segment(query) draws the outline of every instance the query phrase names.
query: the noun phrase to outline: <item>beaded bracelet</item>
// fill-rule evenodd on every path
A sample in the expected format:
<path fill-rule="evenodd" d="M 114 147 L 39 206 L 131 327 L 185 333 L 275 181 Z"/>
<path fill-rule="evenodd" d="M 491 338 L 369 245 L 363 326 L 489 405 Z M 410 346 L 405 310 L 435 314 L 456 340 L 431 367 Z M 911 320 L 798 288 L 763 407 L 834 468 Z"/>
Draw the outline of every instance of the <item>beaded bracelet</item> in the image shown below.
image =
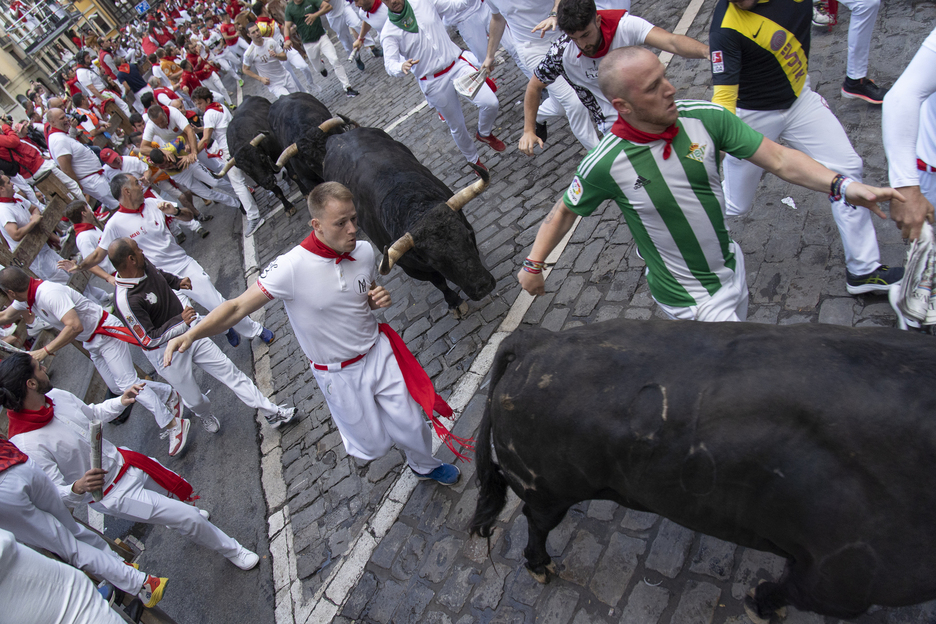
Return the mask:
<path fill-rule="evenodd" d="M 528 272 L 532 274 L 540 274 L 546 268 L 546 263 L 532 260 L 529 258 L 525 258 L 523 265 L 523 270 Z"/>
<path fill-rule="evenodd" d="M 831 201 L 844 201 L 848 205 L 854 208 L 854 206 L 846 200 L 846 193 L 847 187 L 855 180 L 841 174 L 836 174 L 836 175 L 831 184 L 829 197 Z"/>

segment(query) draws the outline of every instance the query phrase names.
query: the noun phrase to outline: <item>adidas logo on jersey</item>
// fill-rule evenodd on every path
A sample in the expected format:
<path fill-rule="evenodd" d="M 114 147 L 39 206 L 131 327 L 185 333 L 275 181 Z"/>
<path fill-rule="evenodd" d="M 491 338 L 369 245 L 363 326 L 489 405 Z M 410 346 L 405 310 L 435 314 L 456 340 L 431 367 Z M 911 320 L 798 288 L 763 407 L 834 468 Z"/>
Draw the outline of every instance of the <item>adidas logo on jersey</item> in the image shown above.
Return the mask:
<path fill-rule="evenodd" d="M 638 175 L 637 179 L 634 186 L 634 190 L 638 190 L 642 188 L 647 184 L 648 184 L 652 181 L 642 176 Z"/>

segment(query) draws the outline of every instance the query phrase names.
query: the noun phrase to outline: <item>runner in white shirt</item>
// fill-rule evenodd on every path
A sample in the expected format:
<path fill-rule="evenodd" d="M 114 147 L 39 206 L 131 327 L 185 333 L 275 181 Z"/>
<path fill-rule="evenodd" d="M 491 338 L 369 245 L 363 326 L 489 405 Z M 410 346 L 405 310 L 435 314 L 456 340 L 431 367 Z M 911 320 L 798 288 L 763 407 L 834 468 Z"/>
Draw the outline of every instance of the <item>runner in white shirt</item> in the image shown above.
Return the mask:
<path fill-rule="evenodd" d="M 179 277 L 188 277 L 192 283 L 192 290 L 186 295 L 210 311 L 225 301 L 201 266 L 193 259 L 186 255 L 184 251 L 175 241 L 166 222 L 165 215 L 180 216 L 181 210 L 173 204 L 144 198 L 143 190 L 136 178 L 122 174 L 114 179 L 111 184 L 121 199 L 121 207 L 108 221 L 98 248 L 77 265 L 70 261 L 62 261 L 59 266 L 70 272 L 87 269 L 97 264 L 105 257 L 108 246 L 117 238 L 131 238 L 135 240 L 146 256 L 156 267 Z M 226 336 L 233 347 L 239 346 L 241 334 L 249 338 L 259 337 L 268 344 L 273 338 L 272 332 L 249 318 L 244 318 Z"/>
<path fill-rule="evenodd" d="M 549 3 L 538 0 L 485 0 L 493 14 L 490 26 L 490 33 L 487 56 L 481 66 L 489 71 L 494 69 L 495 55 L 505 26 L 509 27 L 517 52 L 530 75 L 543 59 L 554 41 L 559 37 L 556 27 L 556 13 L 559 0 L 555 0 L 551 8 Z M 568 118 L 573 133 L 586 150 L 591 150 L 598 142 L 598 136 L 592 124 L 587 110 L 578 98 L 575 92 L 564 78 L 559 78 L 549 88 L 549 98 L 539 109 L 535 123 L 541 128 L 541 134 L 545 134 L 546 121 L 551 118 L 558 118 L 564 113 Z"/>
<path fill-rule="evenodd" d="M 298 85 L 302 84 L 296 72 L 300 72 L 305 76 L 307 83 L 311 89 L 317 89 L 312 71 L 305 59 L 294 46 L 285 47 L 285 39 L 278 23 L 271 17 L 266 4 L 258 1 L 254 4 L 252 9 L 257 16 L 256 22 L 262 36 L 266 38 L 271 38 L 279 44 L 285 51 L 288 62 L 284 67 Z M 260 9 L 259 14 L 256 9 Z"/>
<path fill-rule="evenodd" d="M 193 92 L 192 97 L 198 109 L 203 113 L 202 118 L 204 131 L 202 140 L 199 146 L 199 150 L 207 149 L 213 140 L 220 151 L 222 162 L 233 158 L 227 143 L 227 128 L 232 119 L 231 113 L 225 108 L 219 104 L 214 102 L 210 90 L 204 87 L 198 87 Z M 247 186 L 244 174 L 235 166 L 229 170 L 227 175 L 234 190 L 241 202 L 246 212 L 247 224 L 244 230 L 245 237 L 250 237 L 262 224 L 259 208 Z"/>
<path fill-rule="evenodd" d="M 301 90 L 294 80 L 288 73 L 283 65 L 288 59 L 282 45 L 278 43 L 272 38 L 265 38 L 261 35 L 257 23 L 252 23 L 248 28 L 248 34 L 251 38 L 251 43 L 244 55 L 242 67 L 244 74 L 251 77 L 265 85 L 275 97 L 297 92 Z M 254 67 L 257 72 L 251 71 L 250 66 Z"/>
<path fill-rule="evenodd" d="M 464 52 L 450 39 L 436 7 L 444 0 L 436 0 L 435 4 L 430 0 L 387 0 L 388 20 L 381 32 L 381 39 L 384 49 L 384 65 L 390 76 L 402 76 L 412 71 L 430 106 L 439 112 L 448 126 L 458 149 L 469 163 L 481 164 L 478 151 L 466 126 L 458 94 L 453 82 L 460 77 L 477 71 L 478 61 L 468 52 Z M 474 139 L 487 144 L 497 151 L 503 151 L 506 146 L 491 132 L 500 106 L 489 85 L 485 83 L 471 101 L 479 107 L 477 132 Z"/>
<path fill-rule="evenodd" d="M 143 133 L 140 153 L 151 158 L 157 166 L 161 164 L 154 153 L 155 145 L 164 146 L 172 146 L 171 153 L 176 154 L 175 142 L 180 138 L 184 138 L 188 153 L 180 157 L 171 171 L 172 178 L 175 183 L 205 199 L 209 199 L 231 207 L 238 208 L 238 201 L 234 196 L 234 190 L 229 182 L 215 179 L 206 167 L 195 159 L 201 150 L 193 127 L 182 112 L 175 108 L 152 105 L 147 112 L 148 120 Z"/>
<path fill-rule="evenodd" d="M 387 325 L 379 326 L 371 311 L 390 305 L 390 294 L 377 284 L 374 252 L 370 243 L 356 240 L 356 214 L 351 193 L 338 182 L 326 182 L 315 187 L 308 197 L 313 232 L 303 243 L 273 261 L 246 292 L 213 312 L 183 335 L 172 340 L 166 348 L 166 363 L 171 363 L 174 352 L 186 352 L 196 340 L 211 336 L 274 299 L 283 300 L 293 332 L 306 358 L 313 362 L 313 372 L 325 397 L 348 454 L 368 461 L 385 455 L 394 443 L 405 452 L 409 467 L 420 477 L 451 486 L 459 480 L 459 470 L 453 465 L 443 463 L 431 455 L 431 437 L 422 414 L 424 407 L 414 400 L 401 370 L 409 351 Z M 419 388 L 441 405 L 426 374 Z M 431 404 L 427 414 L 433 419 Z"/>
<path fill-rule="evenodd" d="M 200 36 L 204 46 L 209 50 L 209 60 L 219 64 L 229 74 L 235 77 L 240 76 L 239 68 L 241 63 L 232 52 L 229 52 L 226 44 L 219 31 L 209 28 L 207 23 L 200 28 Z"/>
<path fill-rule="evenodd" d="M 354 0 L 354 6 L 358 17 L 379 35 L 387 21 L 388 11 L 385 3 L 381 0 Z M 361 35 L 357 38 L 360 42 Z"/>
<path fill-rule="evenodd" d="M 76 200 L 67 206 L 65 216 L 73 225 L 75 233 L 75 242 L 81 256 L 85 257 L 93 253 L 97 247 L 103 232 L 95 226 L 94 215 L 84 200 Z M 114 274 L 115 270 L 108 258 L 104 258 L 97 266 L 91 267 L 89 271 L 111 284 L 115 284 Z"/>
<path fill-rule="evenodd" d="M 48 139 L 48 143 L 51 156 L 65 173 L 79 184 L 82 190 L 99 201 L 110 210 L 115 210 L 119 204 L 110 194 L 106 179 L 100 161 L 91 149 L 83 145 L 68 135 L 68 118 L 62 109 L 52 107 L 47 114 L 47 120 L 50 125 Z"/>
<path fill-rule="evenodd" d="M 118 396 L 132 386 L 143 382 L 137 377 L 128 345 L 135 342 L 118 318 L 109 314 L 99 306 L 68 286 L 30 278 L 21 270 L 15 267 L 8 267 L 0 271 L 0 286 L 15 302 L 0 314 L 3 323 L 18 319 L 27 311 L 38 316 L 59 331 L 59 335 L 46 346 L 30 353 L 38 362 L 76 340 L 88 351 L 93 363 L 110 391 Z M 160 429 L 172 425 L 179 426 L 181 419 L 179 396 L 166 383 L 148 382 L 136 400 L 153 414 Z M 110 419 L 118 417 L 119 412 Z"/>
<path fill-rule="evenodd" d="M 884 98 L 882 121 L 884 147 L 888 162 L 890 184 L 905 197 L 906 202 L 891 201 L 890 215 L 902 232 L 904 238 L 917 239 L 924 220 L 933 223 L 936 200 L 936 131 L 936 74 L 936 28 L 927 37 L 901 76 Z"/>
<path fill-rule="evenodd" d="M 132 112 L 127 104 L 116 94 L 107 90 L 107 85 L 99 73 L 92 65 L 91 51 L 81 50 L 76 55 L 76 74 L 78 81 L 97 106 L 103 110 L 103 105 L 106 100 L 110 99 L 118 106 L 128 118 Z"/>
<path fill-rule="evenodd" d="M 53 388 L 43 367 L 26 356 L 18 354 L 0 363 L 0 373 L 8 404 L 15 404 L 11 416 L 11 427 L 27 429 L 13 436 L 11 441 L 43 470 L 56 486 L 63 501 L 72 506 L 87 503 L 91 509 L 125 520 L 162 525 L 177 531 L 197 544 L 220 553 L 241 569 L 250 570 L 260 558 L 207 520 L 208 513 L 188 504 L 194 501 L 193 486 L 154 459 L 125 448 L 117 448 L 105 438 L 101 440 L 102 468 L 91 468 L 90 420 L 110 420 L 124 409 L 121 399 L 111 399 L 97 405 L 87 405 L 69 392 Z M 32 378 L 21 387 L 15 387 L 11 379 L 18 370 L 32 368 Z M 90 493 L 96 489 L 103 489 L 103 498 L 96 503 Z"/>
<path fill-rule="evenodd" d="M 15 252 L 23 238 L 38 225 L 41 218 L 41 211 L 38 205 L 32 204 L 21 196 L 15 193 L 11 182 L 8 176 L 0 173 L 0 222 L 1 232 L 11 252 Z M 49 245 L 43 245 L 30 266 L 30 270 L 42 279 L 47 279 L 66 285 L 68 281 L 68 275 L 56 267 L 61 258 Z"/>

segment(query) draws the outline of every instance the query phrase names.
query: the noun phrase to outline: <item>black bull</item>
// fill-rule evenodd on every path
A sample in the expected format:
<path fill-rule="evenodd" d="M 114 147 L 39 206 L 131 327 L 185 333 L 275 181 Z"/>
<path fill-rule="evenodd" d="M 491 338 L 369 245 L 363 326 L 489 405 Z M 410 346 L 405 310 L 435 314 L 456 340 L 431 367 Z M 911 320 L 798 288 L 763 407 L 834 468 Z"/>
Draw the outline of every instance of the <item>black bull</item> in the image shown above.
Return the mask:
<path fill-rule="evenodd" d="M 464 313 L 467 309 L 458 294 L 448 287 L 446 279 L 455 284 L 474 300 L 481 299 L 493 290 L 496 281 L 481 261 L 474 232 L 461 207 L 455 210 L 451 206 L 455 199 L 451 190 L 418 161 L 409 149 L 378 128 L 357 128 L 344 133 L 327 137 L 324 165 L 325 179 L 342 183 L 353 193 L 360 226 L 367 236 L 412 278 L 430 282 L 441 290 L 449 307 Z M 458 194 L 467 193 L 469 198 L 480 192 L 467 189 Z M 409 245 L 398 245 L 408 235 Z M 404 249 L 397 261 L 396 249 Z M 388 269 L 384 263 L 381 273 Z"/>
<path fill-rule="evenodd" d="M 268 116 L 270 108 L 270 102 L 263 97 L 251 96 L 246 98 L 233 114 L 233 118 L 228 126 L 226 136 L 231 155 L 235 165 L 244 173 L 252 178 L 261 186 L 275 195 L 280 201 L 288 214 L 293 214 L 295 209 L 278 184 L 274 174 L 277 170 L 274 164 L 284 148 L 272 134 Z"/>
<path fill-rule="evenodd" d="M 745 605 L 764 617 L 785 604 L 831 616 L 856 617 L 873 604 L 898 607 L 936 598 L 936 374 L 936 353 L 931 339 L 890 329 L 856 329 L 819 325 L 784 327 L 753 324 L 617 320 L 555 333 L 540 329 L 518 332 L 503 341 L 495 360 L 487 406 L 478 439 L 479 500 L 471 530 L 487 537 L 504 503 L 507 484 L 522 498 L 528 522 L 527 566 L 541 582 L 553 568 L 545 547 L 547 536 L 573 504 L 588 499 L 609 499 L 629 508 L 656 513 L 693 530 L 788 558 L 780 582 L 761 584 Z M 492 462 L 490 438 L 500 465 Z"/>

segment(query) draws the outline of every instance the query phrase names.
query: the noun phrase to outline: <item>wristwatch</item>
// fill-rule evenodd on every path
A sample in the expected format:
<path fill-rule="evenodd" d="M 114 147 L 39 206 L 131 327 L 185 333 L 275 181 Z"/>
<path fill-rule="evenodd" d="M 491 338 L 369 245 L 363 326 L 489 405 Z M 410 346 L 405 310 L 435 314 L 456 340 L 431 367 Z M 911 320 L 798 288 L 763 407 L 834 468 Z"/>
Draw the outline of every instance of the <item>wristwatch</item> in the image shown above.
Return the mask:
<path fill-rule="evenodd" d="M 555 11 L 553 11 L 548 14 L 548 17 L 555 17 L 557 16 L 557 12 Z"/>

